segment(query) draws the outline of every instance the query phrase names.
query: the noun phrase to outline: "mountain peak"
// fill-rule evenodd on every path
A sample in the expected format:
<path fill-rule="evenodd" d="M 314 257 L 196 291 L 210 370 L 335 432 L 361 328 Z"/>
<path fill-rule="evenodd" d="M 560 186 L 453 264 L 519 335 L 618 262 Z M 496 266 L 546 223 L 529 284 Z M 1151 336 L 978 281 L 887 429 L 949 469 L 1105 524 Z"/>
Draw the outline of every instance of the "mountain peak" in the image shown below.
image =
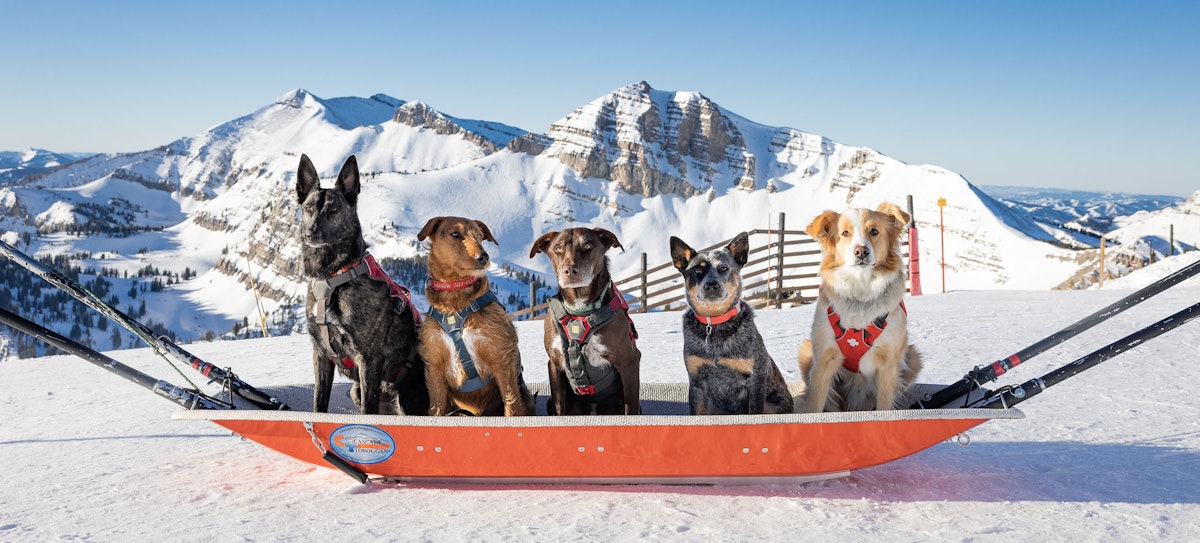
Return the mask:
<path fill-rule="evenodd" d="M 648 82 L 644 80 L 629 84 L 613 91 L 610 95 L 618 93 L 635 94 L 648 94 L 655 90 L 651 86 Z"/>
<path fill-rule="evenodd" d="M 402 100 L 381 93 L 379 94 L 375 94 L 370 97 L 370 100 L 376 101 L 392 107 L 399 107 L 406 103 Z"/>
<path fill-rule="evenodd" d="M 551 126 L 547 134 L 551 142 L 545 154 L 559 159 L 585 177 L 603 178 L 618 182 L 626 192 L 646 196 L 669 194 L 690 197 L 715 188 L 721 189 L 735 187 L 753 188 L 755 175 L 753 153 L 746 151 L 744 137 L 733 119 L 700 93 L 654 90 L 645 80 L 619 88 L 577 109 Z"/>
<path fill-rule="evenodd" d="M 295 88 L 276 99 L 274 103 L 288 107 L 299 108 L 306 102 L 311 101 L 319 101 L 319 99 L 303 88 Z"/>

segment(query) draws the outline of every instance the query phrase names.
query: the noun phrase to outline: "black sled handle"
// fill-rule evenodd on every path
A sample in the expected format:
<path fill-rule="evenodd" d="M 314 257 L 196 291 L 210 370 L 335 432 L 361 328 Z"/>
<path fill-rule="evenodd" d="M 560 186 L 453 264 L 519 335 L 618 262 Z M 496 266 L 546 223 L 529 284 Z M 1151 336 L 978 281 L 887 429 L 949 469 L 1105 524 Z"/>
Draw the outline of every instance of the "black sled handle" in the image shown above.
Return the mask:
<path fill-rule="evenodd" d="M 999 409 L 1011 407 L 1041 393 L 1046 389 L 1097 365 L 1200 316 L 1200 302 L 1172 315 L 1040 377 L 1016 386 L 1004 387 L 990 393 L 982 399 L 982 407 Z"/>
<path fill-rule="evenodd" d="M 984 383 L 994 381 L 1010 369 L 1035 356 L 1044 352 L 1142 302 L 1159 293 L 1200 273 L 1200 261 L 1197 261 L 1099 310 L 1006 358 L 998 360 L 987 366 L 978 366 L 960 380 L 918 400 L 909 408 L 916 409 L 931 409 L 943 407 L 958 397 L 968 395 Z"/>

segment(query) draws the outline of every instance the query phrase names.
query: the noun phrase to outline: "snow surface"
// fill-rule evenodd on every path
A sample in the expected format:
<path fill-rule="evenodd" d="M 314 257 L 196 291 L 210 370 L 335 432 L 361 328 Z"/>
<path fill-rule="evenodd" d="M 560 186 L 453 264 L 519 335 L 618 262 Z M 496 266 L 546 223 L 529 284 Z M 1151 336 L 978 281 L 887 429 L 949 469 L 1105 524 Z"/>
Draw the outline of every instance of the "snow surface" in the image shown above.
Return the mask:
<path fill-rule="evenodd" d="M 743 486 L 361 486 L 334 469 L 304 464 L 242 439 L 208 422 L 170 421 L 174 405 L 75 357 L 0 361 L 0 455 L 7 469 L 0 483 L 0 541 L 260 541 L 326 539 L 349 541 L 616 541 L 668 539 L 686 541 L 808 540 L 813 541 L 1192 541 L 1200 519 L 1200 407 L 1191 397 L 1200 380 L 1200 323 L 1190 323 L 1021 404 L 1027 419 L 992 421 L 971 431 L 968 448 L 949 442 L 897 461 L 820 483 Z M 1096 291 L 960 291 L 908 299 L 912 340 L 927 356 L 921 381 L 949 383 L 976 365 L 1007 356 L 1131 292 L 1107 289 Z M 195 344 L 185 348 L 263 388 L 312 383 L 308 338 L 295 337 Z M 1200 299 L 1200 281 L 1193 278 L 1011 371 L 999 384 L 1017 384 L 1060 366 Z M 678 313 L 634 314 L 644 355 L 642 373 L 645 382 L 685 381 Z M 798 380 L 794 354 L 814 315 L 811 306 L 758 311 L 758 324 L 769 349 L 789 381 Z M 519 322 L 520 343 L 527 381 L 546 382 L 541 323 Z M 178 385 L 183 379 L 147 349 L 111 352 L 117 359 Z"/>

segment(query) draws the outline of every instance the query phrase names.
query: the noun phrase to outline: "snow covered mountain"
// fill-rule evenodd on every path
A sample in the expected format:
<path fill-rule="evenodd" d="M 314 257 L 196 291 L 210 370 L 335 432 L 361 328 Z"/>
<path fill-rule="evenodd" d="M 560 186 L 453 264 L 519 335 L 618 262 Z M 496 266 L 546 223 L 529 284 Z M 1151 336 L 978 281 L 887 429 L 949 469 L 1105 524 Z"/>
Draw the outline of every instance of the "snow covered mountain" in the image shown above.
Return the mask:
<path fill-rule="evenodd" d="M 1099 287 L 1125 288 L 1141 280 L 1108 281 L 1126 276 L 1161 277 L 1180 268 L 1179 260 L 1170 258 L 1200 249 L 1200 190 L 1183 200 L 1178 200 L 1172 205 L 1158 209 L 1139 211 L 1111 219 L 1112 229 L 1104 234 L 1106 241 L 1101 267 L 1102 254 L 1098 248 L 1078 252 L 1080 269 L 1059 286 L 1063 288 L 1084 288 Z M 1195 259 L 1189 256 L 1182 260 Z"/>
<path fill-rule="evenodd" d="M 21 152 L 7 151 L 0 151 L 0 186 L 4 185 L 20 178 L 48 171 L 91 155 L 90 153 L 56 153 L 45 150 L 32 148 Z"/>
<path fill-rule="evenodd" d="M 1039 221 L 1102 235 L 1115 228 L 1114 219 L 1143 211 L 1154 211 L 1181 202 L 1181 197 L 1104 192 L 1095 192 L 1037 188 L 998 186 L 981 186 L 983 191 L 1010 207 L 1023 210 Z"/>
<path fill-rule="evenodd" d="M 42 257 L 55 256 L 80 268 L 80 281 L 102 281 L 121 308 L 190 339 L 269 328 L 282 333 L 300 328 L 296 309 L 302 297 L 293 184 L 300 153 L 309 154 L 323 178 L 332 179 L 347 156 L 355 154 L 365 179 L 359 213 L 371 251 L 418 293 L 423 285 L 422 249 L 415 235 L 431 216 L 458 215 L 484 220 L 501 243 L 494 250 L 493 282 L 512 309 L 525 305 L 530 279 L 550 280 L 548 261 L 528 258 L 529 244 L 543 232 L 581 225 L 601 226 L 615 232 L 627 250 L 611 254 L 614 277 L 634 273 L 644 251 L 651 263 L 668 261 L 668 234 L 705 246 L 752 228 L 777 227 L 779 213 L 786 213 L 786 228 L 800 230 L 822 210 L 913 200 L 924 266 L 939 266 L 941 251 L 934 234 L 944 223 L 947 289 L 1049 289 L 1078 269 L 1075 234 L 1037 221 L 1026 211 L 1001 204 L 953 172 L 935 166 L 909 165 L 865 147 L 849 146 L 798 130 L 761 125 L 725 110 L 699 93 L 660 91 L 641 81 L 616 90 L 577 109 L 540 134 L 493 122 L 455 118 L 420 102 L 385 97 L 323 99 L 298 88 L 249 115 L 152 150 L 93 157 L 0 189 L 0 222 L 5 240 Z M 26 318 L 70 329 L 81 317 L 29 303 L 47 291 L 0 289 L 0 297 L 29 308 Z M 82 326 L 76 335 L 103 348 L 121 345 L 120 333 Z M 268 316 L 259 314 L 256 291 Z"/>
<path fill-rule="evenodd" d="M 1197 249 L 1200 245 L 1200 190 L 1185 199 L 1170 206 L 1154 210 L 1142 210 L 1129 215 L 1116 217 L 1114 221 L 1115 228 L 1110 232 L 1108 237 L 1124 245 L 1144 244 L 1159 258 Z"/>

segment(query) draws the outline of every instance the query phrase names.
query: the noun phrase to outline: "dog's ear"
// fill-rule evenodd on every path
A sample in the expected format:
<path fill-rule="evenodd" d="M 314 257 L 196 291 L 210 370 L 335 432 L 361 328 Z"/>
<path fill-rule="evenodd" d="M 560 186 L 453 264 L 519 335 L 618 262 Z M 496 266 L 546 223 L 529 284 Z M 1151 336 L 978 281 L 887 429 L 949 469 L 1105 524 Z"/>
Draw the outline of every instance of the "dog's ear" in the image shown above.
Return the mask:
<path fill-rule="evenodd" d="M 490 231 L 486 224 L 479 220 L 474 221 L 480 228 L 484 236 L 484 241 L 490 241 L 498 246 L 498 241 L 494 237 Z"/>
<path fill-rule="evenodd" d="M 672 263 L 681 273 L 685 271 L 689 262 L 696 256 L 697 252 L 684 242 L 675 236 L 670 236 L 670 243 Z"/>
<path fill-rule="evenodd" d="M 418 234 L 418 241 L 423 241 L 432 234 L 446 217 L 434 217 L 429 220 Z"/>
<path fill-rule="evenodd" d="M 345 162 L 342 167 L 335 185 L 344 195 L 348 203 L 352 206 L 356 205 L 357 196 L 360 191 L 360 179 L 358 166 L 355 155 L 351 155 Z"/>
<path fill-rule="evenodd" d="M 314 188 L 319 186 L 319 177 L 312 162 L 306 154 L 302 154 L 297 171 L 296 182 L 296 187 L 298 202 L 302 204 L 308 195 Z"/>
<path fill-rule="evenodd" d="M 592 229 L 599 237 L 602 242 L 606 245 L 606 248 L 611 248 L 616 247 L 624 251 L 624 248 L 614 233 L 602 228 L 597 227 Z"/>
<path fill-rule="evenodd" d="M 743 232 L 736 235 L 725 248 L 730 252 L 739 267 L 744 266 L 748 260 L 749 245 L 748 244 L 748 232 Z"/>
<path fill-rule="evenodd" d="M 886 202 L 879 205 L 876 211 L 892 217 L 897 221 L 897 226 L 901 228 L 909 223 L 911 217 L 897 205 Z"/>
<path fill-rule="evenodd" d="M 833 211 L 827 210 L 815 218 L 806 228 L 806 232 L 815 240 L 819 242 L 824 238 L 831 238 L 834 233 L 833 230 L 836 226 L 839 218 L 839 214 Z"/>
<path fill-rule="evenodd" d="M 533 244 L 529 255 L 532 259 L 537 253 L 546 253 L 554 237 L 560 233 L 552 231 L 542 235 Z"/>

